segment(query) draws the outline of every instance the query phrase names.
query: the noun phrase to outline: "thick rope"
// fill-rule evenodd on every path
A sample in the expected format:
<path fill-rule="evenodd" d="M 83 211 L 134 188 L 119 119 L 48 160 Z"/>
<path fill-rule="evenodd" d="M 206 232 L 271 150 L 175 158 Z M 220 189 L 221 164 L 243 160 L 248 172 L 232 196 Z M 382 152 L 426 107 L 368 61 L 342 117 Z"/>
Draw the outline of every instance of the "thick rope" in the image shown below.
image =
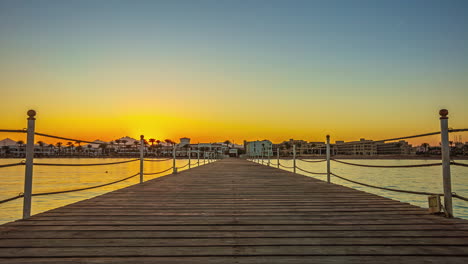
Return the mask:
<path fill-rule="evenodd" d="M 51 138 L 60 139 L 64 140 L 77 142 L 84 143 L 96 144 L 100 144 L 100 143 L 89 141 L 77 139 L 75 139 L 63 137 L 51 135 L 46 134 L 42 133 L 35 132 L 35 135 L 47 137 Z"/>
<path fill-rule="evenodd" d="M 291 167 L 285 166 L 281 164 L 278 165 L 284 168 L 291 169 L 295 168 L 294 167 L 294 166 Z"/>
<path fill-rule="evenodd" d="M 11 167 L 23 165 L 26 163 L 21 163 L 22 162 L 18 163 L 6 164 L 0 165 L 0 168 Z"/>
<path fill-rule="evenodd" d="M 452 193 L 452 197 L 453 197 L 466 201 L 468 201 L 468 198 L 464 197 L 459 195 L 454 192 Z"/>
<path fill-rule="evenodd" d="M 177 169 L 182 169 L 188 166 L 189 164 L 188 162 L 187 164 L 181 167 L 177 167 Z"/>
<path fill-rule="evenodd" d="M 151 162 L 161 162 L 171 160 L 174 158 L 169 158 L 167 159 L 161 159 L 163 160 L 159 159 L 160 160 L 154 159 L 144 159 L 144 161 Z"/>
<path fill-rule="evenodd" d="M 15 133 L 25 133 L 28 131 L 24 130 L 18 130 L 4 129 L 0 129 L 0 132 Z"/>
<path fill-rule="evenodd" d="M 346 162 L 334 159 L 330 159 L 333 161 L 344 164 L 354 166 L 366 167 L 377 168 L 411 168 L 422 167 L 439 166 L 443 164 L 441 163 L 421 164 L 413 165 L 373 165 L 359 164 Z"/>
<path fill-rule="evenodd" d="M 453 165 L 459 166 L 468 167 L 468 164 L 455 162 L 454 161 L 450 163 Z"/>
<path fill-rule="evenodd" d="M 328 161 L 326 159 L 315 161 L 300 159 L 296 159 L 304 162 L 312 163 L 316 163 Z"/>
<path fill-rule="evenodd" d="M 436 132 L 434 132 L 422 134 L 417 135 L 409 136 L 394 138 L 385 139 L 381 140 L 378 140 L 375 142 L 391 141 L 405 139 L 421 137 L 435 135 L 442 133 L 439 131 Z M 449 129 L 448 131 L 449 133 L 462 132 L 468 131 L 468 128 L 464 129 Z"/>
<path fill-rule="evenodd" d="M 296 166 L 297 169 L 304 172 L 311 174 L 322 175 L 327 175 L 327 173 L 321 173 L 313 172 L 302 169 L 301 168 Z"/>
<path fill-rule="evenodd" d="M 138 159 L 134 159 L 130 160 L 122 161 L 118 162 L 102 163 L 97 163 L 79 164 L 66 164 L 48 163 L 34 163 L 35 166 L 94 166 L 111 165 L 120 164 L 134 162 L 140 160 Z"/>
<path fill-rule="evenodd" d="M 119 180 L 118 180 L 104 184 L 88 187 L 76 189 L 59 191 L 51 192 L 37 193 L 30 195 L 33 196 L 41 196 L 55 194 L 59 194 L 73 192 L 86 190 L 98 188 L 110 185 L 124 181 L 134 177 L 140 174 L 141 173 L 137 173 L 133 175 Z M 0 201 L 0 204 L 20 198 L 24 197 L 24 194 L 20 194 L 17 196 L 6 199 Z"/>
<path fill-rule="evenodd" d="M 171 167 L 167 169 L 159 172 L 151 173 L 145 173 L 142 175 L 151 175 L 160 174 L 168 171 L 173 169 L 173 167 Z"/>
<path fill-rule="evenodd" d="M 390 191 L 406 193 L 422 195 L 443 195 L 441 194 L 440 194 L 425 192 L 412 191 L 396 189 L 383 187 L 376 186 L 363 183 L 351 180 L 337 175 L 333 173 L 330 174 L 332 175 L 343 180 L 357 184 L 368 187 L 385 190 Z"/>

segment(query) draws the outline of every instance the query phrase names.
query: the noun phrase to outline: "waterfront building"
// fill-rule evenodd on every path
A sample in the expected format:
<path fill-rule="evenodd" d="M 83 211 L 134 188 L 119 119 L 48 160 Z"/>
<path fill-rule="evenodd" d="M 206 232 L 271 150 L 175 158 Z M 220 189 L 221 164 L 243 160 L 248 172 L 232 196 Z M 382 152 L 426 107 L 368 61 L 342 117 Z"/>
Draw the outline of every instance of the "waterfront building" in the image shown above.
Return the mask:
<path fill-rule="evenodd" d="M 245 144 L 246 154 L 250 156 L 273 156 L 273 151 L 272 146 L 273 146 L 272 142 L 268 140 L 264 140 L 260 141 L 256 140 L 258 141 L 245 142 Z"/>

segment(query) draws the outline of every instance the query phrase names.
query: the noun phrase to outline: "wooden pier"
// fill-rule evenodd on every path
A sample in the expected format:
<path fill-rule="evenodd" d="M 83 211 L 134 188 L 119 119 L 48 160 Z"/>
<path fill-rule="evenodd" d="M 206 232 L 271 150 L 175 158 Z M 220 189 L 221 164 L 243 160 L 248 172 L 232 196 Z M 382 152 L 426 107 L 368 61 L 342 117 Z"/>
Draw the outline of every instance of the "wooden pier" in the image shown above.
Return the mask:
<path fill-rule="evenodd" d="M 345 187 L 324 182 L 316 179 L 237 159 L 227 159 L 176 174 L 166 176 L 36 215 L 26 220 L 21 220 L 0 226 L 0 263 L 209 263 L 260 263 L 265 264 L 288 263 L 468 263 L 468 220 L 450 219 L 428 214 L 426 209 Z"/>

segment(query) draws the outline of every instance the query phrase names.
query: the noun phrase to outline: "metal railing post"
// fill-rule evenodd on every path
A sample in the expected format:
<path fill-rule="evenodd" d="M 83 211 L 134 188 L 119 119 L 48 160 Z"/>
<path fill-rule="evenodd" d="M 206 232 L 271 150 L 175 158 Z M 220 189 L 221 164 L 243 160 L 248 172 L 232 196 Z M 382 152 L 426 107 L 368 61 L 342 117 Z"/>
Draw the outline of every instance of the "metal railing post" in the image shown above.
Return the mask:
<path fill-rule="evenodd" d="M 267 155 L 268 159 L 267 162 L 267 166 L 270 166 L 270 151 L 269 149 Z"/>
<path fill-rule="evenodd" d="M 191 148 L 189 148 L 188 151 L 188 163 L 189 163 L 188 167 L 190 170 L 191 166 Z"/>
<path fill-rule="evenodd" d="M 293 172 L 296 173 L 296 145 L 293 145 Z"/>
<path fill-rule="evenodd" d="M 451 181 L 450 160 L 450 148 L 449 144 L 448 121 L 448 110 L 443 109 L 439 111 L 440 116 L 441 134 L 441 141 L 442 163 L 443 182 L 444 198 L 444 206 L 447 217 L 452 218 L 453 216 Z"/>
<path fill-rule="evenodd" d="M 197 151 L 197 166 L 200 166 L 200 150 L 198 146 Z"/>
<path fill-rule="evenodd" d="M 280 149 L 278 147 L 277 149 L 277 167 L 279 170 L 280 166 L 279 158 L 280 156 L 280 151 L 279 153 Z"/>
<path fill-rule="evenodd" d="M 35 118 L 36 112 L 33 110 L 29 110 L 27 113 L 28 117 L 27 132 L 26 157 L 25 170 L 24 195 L 23 206 L 23 219 L 29 218 L 31 214 L 32 186 L 33 170 L 34 148 L 35 123 Z"/>
<path fill-rule="evenodd" d="M 141 135 L 140 138 L 140 183 L 143 183 L 144 179 L 143 180 L 144 174 L 143 176 L 144 166 L 144 145 L 145 147 L 144 140 L 144 135 Z"/>
<path fill-rule="evenodd" d="M 174 144 L 173 146 L 173 174 L 177 174 L 176 159 L 176 148 Z"/>
<path fill-rule="evenodd" d="M 332 182 L 330 180 L 330 135 L 326 135 L 326 152 L 327 168 L 327 181 L 328 183 Z"/>
<path fill-rule="evenodd" d="M 207 164 L 206 163 L 206 151 L 204 151 L 203 154 L 203 165 Z"/>

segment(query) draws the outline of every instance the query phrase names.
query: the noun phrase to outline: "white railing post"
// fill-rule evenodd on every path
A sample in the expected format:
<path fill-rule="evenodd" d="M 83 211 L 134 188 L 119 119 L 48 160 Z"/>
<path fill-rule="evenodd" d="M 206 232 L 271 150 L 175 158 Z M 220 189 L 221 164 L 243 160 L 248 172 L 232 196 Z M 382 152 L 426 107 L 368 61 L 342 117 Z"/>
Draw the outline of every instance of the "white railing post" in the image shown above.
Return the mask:
<path fill-rule="evenodd" d="M 190 170 L 191 166 L 191 148 L 189 148 L 188 151 L 188 165 L 189 163 L 188 167 Z"/>
<path fill-rule="evenodd" d="M 444 200 L 444 206 L 447 217 L 453 218 L 452 195 L 451 181 L 450 160 L 450 148 L 449 144 L 448 121 L 448 110 L 443 109 L 438 113 L 440 114 L 441 134 L 441 141 L 442 163 L 443 180 Z"/>
<path fill-rule="evenodd" d="M 268 166 L 270 166 L 270 150 L 273 148 L 269 148 L 271 149 L 268 149 L 267 158 L 268 156 L 267 165 Z"/>
<path fill-rule="evenodd" d="M 280 156 L 280 149 L 278 146 L 277 151 L 277 167 L 279 170 L 280 166 L 279 158 Z"/>
<path fill-rule="evenodd" d="M 327 182 L 330 183 L 330 135 L 326 135 L 326 152 L 327 168 Z"/>
<path fill-rule="evenodd" d="M 144 139 L 144 135 L 141 135 L 140 138 L 140 183 L 143 183 L 144 179 L 143 177 L 145 176 L 143 174 L 144 170 L 144 146 L 145 148 Z"/>
<path fill-rule="evenodd" d="M 296 173 L 296 145 L 293 145 L 293 172 Z"/>
<path fill-rule="evenodd" d="M 26 157 L 25 170 L 24 195 L 23 206 L 23 219 L 26 219 L 30 217 L 31 213 L 32 188 L 33 172 L 34 147 L 35 123 L 35 118 L 36 112 L 33 110 L 29 110 L 27 113 L 28 117 L 27 132 Z"/>
<path fill-rule="evenodd" d="M 206 151 L 204 151 L 203 154 L 203 165 L 207 164 L 206 163 Z"/>
<path fill-rule="evenodd" d="M 177 146 L 173 145 L 173 174 L 177 174 L 176 159 L 176 147 Z"/>

